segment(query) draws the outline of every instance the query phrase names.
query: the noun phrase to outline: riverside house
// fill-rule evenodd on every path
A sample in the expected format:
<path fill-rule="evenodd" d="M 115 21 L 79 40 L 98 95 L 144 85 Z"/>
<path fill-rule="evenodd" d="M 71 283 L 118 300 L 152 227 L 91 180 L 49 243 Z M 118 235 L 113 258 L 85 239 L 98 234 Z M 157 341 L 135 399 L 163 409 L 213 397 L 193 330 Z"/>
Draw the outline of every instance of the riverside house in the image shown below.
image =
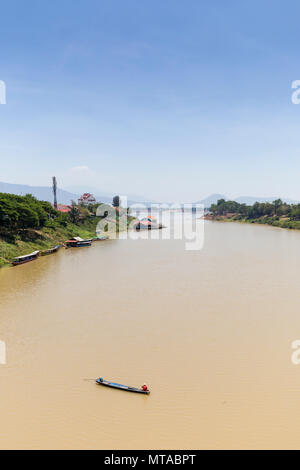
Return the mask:
<path fill-rule="evenodd" d="M 78 204 L 84 205 L 86 206 L 90 204 L 96 204 L 96 199 L 92 194 L 88 193 L 84 193 L 78 200 Z"/>

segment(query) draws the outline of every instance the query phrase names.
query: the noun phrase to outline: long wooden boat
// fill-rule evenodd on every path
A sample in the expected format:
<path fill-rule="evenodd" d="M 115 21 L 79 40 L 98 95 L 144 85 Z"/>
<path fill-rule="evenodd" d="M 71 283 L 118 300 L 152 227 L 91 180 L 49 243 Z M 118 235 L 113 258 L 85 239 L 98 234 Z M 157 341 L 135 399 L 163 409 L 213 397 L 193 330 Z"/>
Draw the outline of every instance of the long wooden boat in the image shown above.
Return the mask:
<path fill-rule="evenodd" d="M 138 393 L 147 395 L 151 394 L 149 390 L 144 390 L 141 388 L 136 388 L 107 381 L 101 378 L 98 378 L 96 381 L 97 384 L 100 385 L 125 391 L 136 393 Z"/>
<path fill-rule="evenodd" d="M 18 257 L 15 257 L 12 262 L 13 267 L 14 266 L 17 266 L 23 264 L 36 260 L 39 256 L 40 255 L 40 251 L 36 251 L 30 254 Z"/>
<path fill-rule="evenodd" d="M 66 247 L 69 248 L 87 247 L 91 246 L 92 244 L 92 239 L 87 240 L 83 240 L 71 239 L 65 242 Z"/>
<path fill-rule="evenodd" d="M 92 245 L 92 241 L 86 240 L 82 241 L 84 242 L 78 242 L 77 247 L 88 247 Z"/>
<path fill-rule="evenodd" d="M 46 250 L 45 250 L 41 252 L 41 256 L 46 256 L 57 252 L 61 247 L 61 245 L 58 245 L 53 248 Z"/>

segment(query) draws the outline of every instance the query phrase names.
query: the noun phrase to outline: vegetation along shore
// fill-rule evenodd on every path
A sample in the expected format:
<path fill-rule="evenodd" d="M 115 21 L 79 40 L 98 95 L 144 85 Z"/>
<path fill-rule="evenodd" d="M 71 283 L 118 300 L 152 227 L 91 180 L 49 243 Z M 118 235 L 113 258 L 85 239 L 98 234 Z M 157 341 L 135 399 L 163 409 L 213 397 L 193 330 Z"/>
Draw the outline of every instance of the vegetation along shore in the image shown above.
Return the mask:
<path fill-rule="evenodd" d="M 271 203 L 269 202 L 261 203 L 257 202 L 252 205 L 241 204 L 235 201 L 227 201 L 224 199 L 220 199 L 216 204 L 212 204 L 209 213 L 204 217 L 209 220 L 226 221 L 235 221 L 249 223 L 254 223 L 271 225 L 277 227 L 292 229 L 300 229 L 300 204 L 290 204 L 284 203 L 280 198 Z"/>
<path fill-rule="evenodd" d="M 31 195 L 21 196 L 3 193 L 0 193 L 0 267 L 10 264 L 14 257 L 21 256 L 37 250 L 47 250 L 59 244 L 63 244 L 66 240 L 75 236 L 85 239 L 95 237 L 97 224 L 103 218 L 96 216 L 97 208 L 102 203 L 86 206 L 84 207 L 73 202 L 70 208 L 69 212 L 65 213 L 55 210 L 49 202 L 40 201 Z M 117 213 L 116 222 L 117 226 L 116 230 L 119 231 L 119 221 L 122 215 L 122 211 L 127 211 L 127 209 L 116 208 Z M 134 218 L 128 217 L 129 222 Z"/>

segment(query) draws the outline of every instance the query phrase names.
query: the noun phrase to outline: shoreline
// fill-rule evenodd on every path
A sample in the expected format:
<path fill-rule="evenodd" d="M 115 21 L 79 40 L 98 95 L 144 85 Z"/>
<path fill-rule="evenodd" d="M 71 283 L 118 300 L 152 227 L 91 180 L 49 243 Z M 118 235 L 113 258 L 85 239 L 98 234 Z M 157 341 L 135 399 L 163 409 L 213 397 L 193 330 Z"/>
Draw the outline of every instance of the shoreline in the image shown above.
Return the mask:
<path fill-rule="evenodd" d="M 41 251 L 49 249 L 59 244 L 63 246 L 66 240 L 75 236 L 78 236 L 84 239 L 97 238 L 96 229 L 95 227 L 79 226 L 70 224 L 66 229 L 49 229 L 40 231 L 36 230 L 29 230 L 27 236 L 36 237 L 29 240 L 19 239 L 14 243 L 11 243 L 0 236 L 0 269 L 10 267 L 12 267 L 12 259 L 16 257 L 25 255 L 35 251 Z M 109 241 L 112 232 L 105 232 L 103 233 Z"/>
<path fill-rule="evenodd" d="M 7 237 L 0 236 L 0 268 L 12 266 L 11 260 L 16 257 L 25 255 L 35 251 L 41 251 L 50 249 L 59 244 L 63 245 L 66 240 L 74 236 L 79 236 L 85 239 L 95 237 L 95 231 L 89 230 L 83 227 L 76 227 L 76 231 L 70 226 L 69 229 L 57 230 L 53 229 L 37 231 L 39 230 L 29 230 L 22 234 L 22 237 L 18 238 L 15 242 L 11 242 Z"/>
<path fill-rule="evenodd" d="M 236 218 L 232 216 L 220 216 L 206 215 L 202 218 L 205 220 L 216 222 L 230 222 L 243 224 L 265 225 L 270 227 L 283 229 L 286 230 L 291 230 L 300 231 L 300 221 L 295 221 L 285 218 L 280 220 L 276 219 L 266 218 L 265 217 L 253 219 L 241 218 Z"/>
<path fill-rule="evenodd" d="M 111 214 L 104 208 L 105 212 L 104 216 L 98 214 L 97 210 L 102 203 L 91 204 L 87 207 L 73 202 L 72 206 L 68 206 L 68 212 L 63 212 L 55 209 L 49 202 L 39 200 L 29 194 L 22 196 L 4 193 L 0 193 L 0 268 L 12 265 L 14 258 L 25 256 L 37 251 L 41 252 L 52 249 L 58 245 L 64 245 L 69 238 L 79 237 L 84 240 L 97 237 L 97 228 L 100 234 L 109 236 L 108 229 L 112 229 L 118 232 L 128 229 L 128 224 L 135 219 L 128 214 L 128 209 L 111 206 Z M 123 218 L 126 214 L 126 224 Z"/>

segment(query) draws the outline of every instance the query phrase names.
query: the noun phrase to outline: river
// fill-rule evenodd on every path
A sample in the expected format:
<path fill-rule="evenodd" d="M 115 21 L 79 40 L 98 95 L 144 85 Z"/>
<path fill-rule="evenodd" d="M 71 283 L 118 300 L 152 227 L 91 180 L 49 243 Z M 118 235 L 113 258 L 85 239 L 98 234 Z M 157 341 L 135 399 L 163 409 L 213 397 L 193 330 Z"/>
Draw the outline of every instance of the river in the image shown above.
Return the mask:
<path fill-rule="evenodd" d="M 67 250 L 22 266 L 0 270 L 0 339 L 6 343 L 7 365 L 0 365 L 0 449 L 47 449 L 140 449 L 299 448 L 300 416 L 300 367 L 291 362 L 291 343 L 300 337 L 299 292 L 300 266 L 300 233 L 268 227 L 233 223 L 205 222 L 205 245 L 201 251 L 186 251 L 182 240 L 148 240 L 142 236 L 137 240 L 114 240 L 96 243 L 91 248 Z M 137 387 L 146 382 L 151 389 L 151 396 L 141 396 L 97 386 L 91 379 L 99 376 Z"/>

